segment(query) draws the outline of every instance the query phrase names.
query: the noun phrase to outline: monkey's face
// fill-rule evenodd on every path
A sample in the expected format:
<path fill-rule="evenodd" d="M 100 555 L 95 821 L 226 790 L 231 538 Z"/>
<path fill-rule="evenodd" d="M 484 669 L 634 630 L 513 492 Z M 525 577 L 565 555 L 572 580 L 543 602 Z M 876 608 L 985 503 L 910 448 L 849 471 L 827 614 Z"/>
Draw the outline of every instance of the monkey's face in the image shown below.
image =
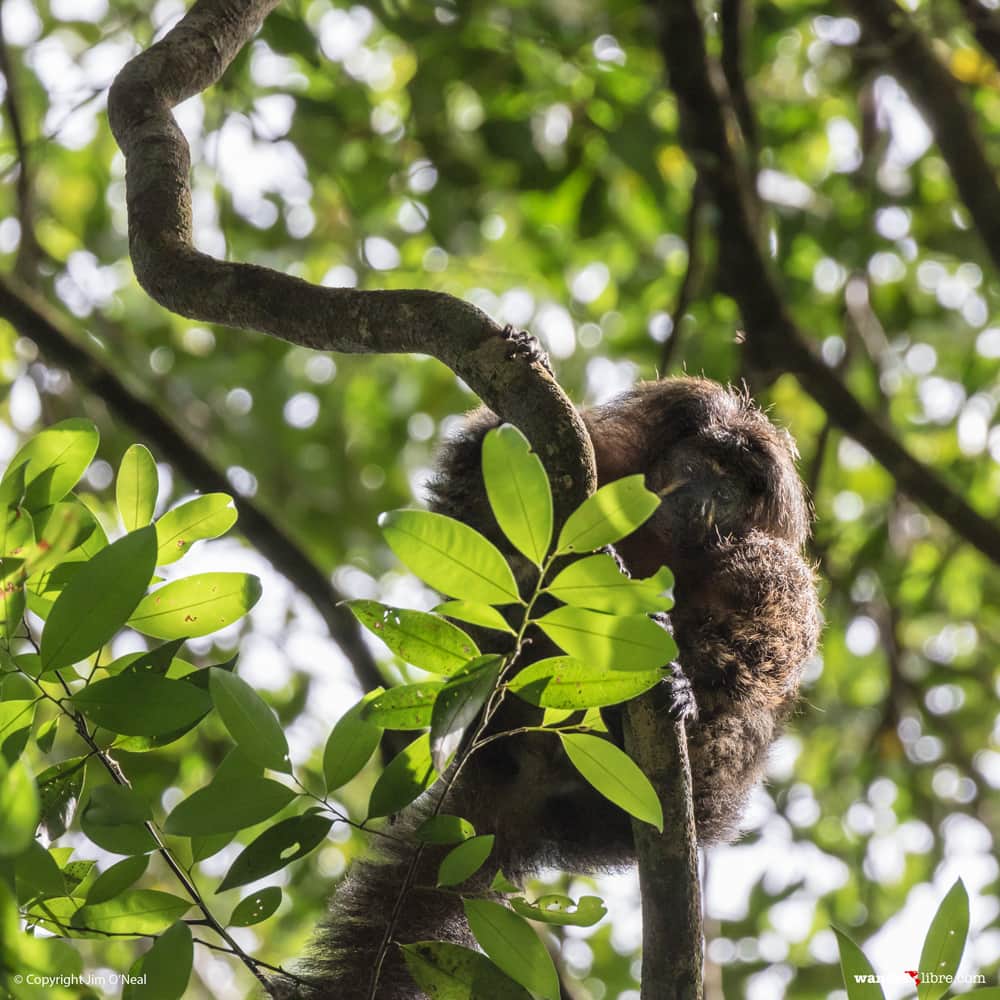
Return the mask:
<path fill-rule="evenodd" d="M 643 385 L 594 414 L 590 421 L 601 483 L 636 472 L 644 474 L 647 487 L 659 496 L 662 504 L 645 525 L 617 546 L 632 575 L 645 576 L 668 564 L 680 579 L 696 577 L 710 570 L 712 551 L 755 530 L 801 545 L 808 531 L 808 508 L 795 467 L 795 447 L 786 433 L 777 429 L 745 395 L 704 380 L 684 378 Z"/>

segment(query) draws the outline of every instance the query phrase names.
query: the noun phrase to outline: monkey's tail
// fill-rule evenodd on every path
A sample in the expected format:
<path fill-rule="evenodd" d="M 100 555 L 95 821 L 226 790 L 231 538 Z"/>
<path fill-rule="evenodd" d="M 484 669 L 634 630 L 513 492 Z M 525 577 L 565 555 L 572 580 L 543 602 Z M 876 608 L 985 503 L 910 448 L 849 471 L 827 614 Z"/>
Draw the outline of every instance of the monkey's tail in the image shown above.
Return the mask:
<path fill-rule="evenodd" d="M 294 973 L 312 984 L 301 995 L 309 1000 L 365 1000 L 369 997 L 379 951 L 418 846 L 412 833 L 433 807 L 433 801 L 425 808 L 411 807 L 389 831 L 392 837 L 379 837 L 378 851 L 371 858 L 353 863 L 350 872 L 335 892 L 326 918 L 318 928 L 308 955 Z M 423 1000 L 424 996 L 410 977 L 398 945 L 423 940 L 441 940 L 472 946 L 459 895 L 434 889 L 437 867 L 446 849 L 428 847 L 422 852 L 410 886 L 402 900 L 381 969 L 375 996 L 380 1000 Z"/>

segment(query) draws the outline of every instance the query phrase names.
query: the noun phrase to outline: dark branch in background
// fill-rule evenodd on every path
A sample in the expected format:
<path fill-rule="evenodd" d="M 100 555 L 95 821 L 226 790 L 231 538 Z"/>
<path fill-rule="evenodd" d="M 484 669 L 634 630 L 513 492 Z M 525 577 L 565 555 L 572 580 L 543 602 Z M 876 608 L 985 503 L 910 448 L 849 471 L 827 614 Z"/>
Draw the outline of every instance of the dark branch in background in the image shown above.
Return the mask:
<path fill-rule="evenodd" d="M 996 10 L 985 7 L 977 0 L 958 0 L 958 4 L 961 8 L 966 18 L 970 22 L 975 37 L 980 45 L 989 55 L 996 64 L 1000 65 L 1000 15 Z"/>
<path fill-rule="evenodd" d="M 677 356 L 681 338 L 681 328 L 685 315 L 693 300 L 701 277 L 703 244 L 702 237 L 702 221 L 705 205 L 703 187 L 697 181 L 692 190 L 685 235 L 688 257 L 682 281 L 678 291 L 676 302 L 670 317 L 670 332 L 662 347 L 659 362 L 659 377 L 668 376 L 673 359 Z"/>
<path fill-rule="evenodd" d="M 499 415 L 524 431 L 550 473 L 558 517 L 563 518 L 590 494 L 595 484 L 593 449 L 580 417 L 541 361 L 475 306 L 446 294 L 421 290 L 375 291 L 323 288 L 261 266 L 218 260 L 193 249 L 189 148 L 169 109 L 214 83 L 279 0 L 200 0 L 164 38 L 128 63 L 111 86 L 108 102 L 109 122 L 126 161 L 126 181 L 131 259 L 139 282 L 160 304 L 188 318 L 262 332 L 305 347 L 351 353 L 423 353 L 433 355 L 454 371 Z"/>
<path fill-rule="evenodd" d="M 667 688 L 663 685 L 627 704 L 624 716 L 625 747 L 657 790 L 664 812 L 663 834 L 649 824 L 633 819 L 632 828 L 638 859 L 643 922 L 641 1000 L 701 1000 L 703 993 L 703 934 L 697 839 L 693 807 L 692 788 L 684 721 L 672 721 Z"/>
<path fill-rule="evenodd" d="M 11 280 L 0 275 L 0 314 L 23 336 L 35 342 L 48 358 L 71 371 L 75 380 L 103 400 L 116 417 L 145 437 L 184 478 L 204 492 L 234 492 L 223 471 L 206 458 L 190 440 L 151 404 L 127 387 L 110 367 L 82 346 L 47 304 L 29 290 L 16 287 Z M 352 615 L 337 603 L 344 599 L 315 564 L 260 507 L 247 498 L 235 496 L 240 531 L 275 567 L 313 602 L 333 637 L 353 666 L 358 681 L 366 692 L 382 683 L 382 677 Z"/>
<path fill-rule="evenodd" d="M 2 16 L 0 16 L 0 70 L 5 80 L 4 110 L 16 153 L 17 167 L 16 191 L 20 237 L 14 272 L 24 281 L 31 282 L 35 279 L 37 262 L 40 258 L 40 250 L 34 228 L 34 204 L 27 144 L 23 127 L 18 96 L 18 85 L 12 57 L 3 34 Z M 0 0 L 0 15 L 2 15 L 2 0 Z"/>
<path fill-rule="evenodd" d="M 717 207 L 721 226 L 719 249 L 722 267 L 731 293 L 739 305 L 748 335 L 747 350 L 755 364 L 764 371 L 794 372 L 803 388 L 841 429 L 861 444 L 894 476 L 899 489 L 945 520 L 959 535 L 993 561 L 1000 564 L 1000 527 L 977 512 L 932 469 L 909 454 L 884 421 L 869 413 L 822 360 L 788 314 L 767 257 L 755 235 L 750 181 L 731 145 L 722 100 L 713 83 L 701 20 L 694 0 L 660 0 L 660 41 L 671 85 L 679 102 L 682 142 Z M 997 231 L 1000 250 L 1000 198 L 990 222 Z M 881 0 L 857 0 L 856 6 L 882 6 Z"/>
<path fill-rule="evenodd" d="M 1000 268 L 1000 192 L 994 168 L 989 162 L 976 120 L 955 79 L 934 53 L 929 41 L 919 31 L 908 14 L 893 0 L 844 0 L 864 29 L 863 42 L 880 47 L 882 59 L 886 61 L 932 129 L 938 147 L 949 168 L 959 194 L 996 267 Z"/>
<path fill-rule="evenodd" d="M 722 0 L 720 14 L 722 47 L 720 61 L 729 92 L 731 102 L 741 129 L 750 173 L 755 179 L 759 150 L 759 135 L 756 119 L 745 81 L 745 48 L 744 41 L 749 29 L 752 11 L 750 5 L 743 0 Z"/>

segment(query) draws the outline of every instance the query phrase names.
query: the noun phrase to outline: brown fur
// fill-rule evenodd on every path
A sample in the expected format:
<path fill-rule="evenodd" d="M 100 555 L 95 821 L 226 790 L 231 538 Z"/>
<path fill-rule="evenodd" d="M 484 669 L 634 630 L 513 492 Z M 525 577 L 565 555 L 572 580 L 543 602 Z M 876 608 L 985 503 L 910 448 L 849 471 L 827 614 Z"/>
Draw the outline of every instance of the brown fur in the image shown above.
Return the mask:
<path fill-rule="evenodd" d="M 762 775 L 768 750 L 795 700 L 803 664 L 815 651 L 820 622 L 813 575 L 800 553 L 809 531 L 809 509 L 794 465 L 796 454 L 791 437 L 771 424 L 745 395 L 704 379 L 685 378 L 642 384 L 610 403 L 583 413 L 594 444 L 601 484 L 640 471 L 653 491 L 669 490 L 652 519 L 616 547 L 632 575 L 644 576 L 667 564 L 675 571 L 677 604 L 670 617 L 683 669 L 699 713 L 687 724 L 697 824 L 702 844 L 733 838 L 749 791 Z M 516 880 L 549 865 L 575 872 L 606 870 L 633 862 L 629 819 L 581 780 L 550 736 L 532 734 L 495 742 L 473 760 L 451 794 L 446 810 L 469 818 L 480 833 L 496 833 L 496 848 L 489 864 Z M 317 983 L 313 997 L 359 1000 L 367 996 L 374 956 L 411 853 L 409 847 L 392 841 L 376 859 L 358 864 L 337 891 L 327 923 L 321 929 L 307 970 Z M 472 524 L 506 548 L 484 496 L 479 459 L 483 435 L 499 421 L 487 410 L 473 413 L 459 437 L 445 446 L 431 491 L 433 508 Z M 469 943 L 458 896 L 421 888 L 406 901 L 395 935 L 397 943 L 436 938 Z M 421 996 L 395 954 L 390 954 L 377 996 L 386 1000 L 413 1000 Z M 512 728 L 533 711 L 511 699 L 499 727 Z M 430 886 L 442 852 L 427 851 L 417 883 Z M 414 806 L 392 832 L 410 831 L 430 805 Z M 551 653 L 539 640 L 530 652 L 532 660 Z"/>

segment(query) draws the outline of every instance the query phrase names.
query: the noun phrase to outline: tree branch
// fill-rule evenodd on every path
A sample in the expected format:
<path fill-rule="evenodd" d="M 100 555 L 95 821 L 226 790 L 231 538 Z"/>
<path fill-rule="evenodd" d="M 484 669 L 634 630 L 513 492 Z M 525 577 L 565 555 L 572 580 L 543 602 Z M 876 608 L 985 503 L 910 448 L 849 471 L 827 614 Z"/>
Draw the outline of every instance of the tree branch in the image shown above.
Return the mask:
<path fill-rule="evenodd" d="M 697 844 L 690 771 L 684 722 L 671 720 L 668 687 L 662 684 L 645 695 L 628 703 L 624 715 L 625 748 L 654 785 L 664 810 L 664 825 L 662 834 L 646 823 L 633 819 L 633 835 L 638 856 L 643 921 L 642 1000 L 698 1000 L 702 999 L 703 931 Z"/>
<path fill-rule="evenodd" d="M 5 81 L 4 107 L 15 150 L 18 170 L 16 184 L 16 191 L 20 237 L 14 270 L 22 280 L 32 283 L 36 276 L 36 266 L 41 254 L 34 228 L 34 201 L 28 151 L 20 110 L 19 91 L 14 64 L 3 33 L 2 18 L 0 16 L 0 69 Z"/>
<path fill-rule="evenodd" d="M 722 47 L 720 60 L 734 110 L 739 123 L 746 148 L 750 172 L 756 176 L 759 150 L 759 137 L 756 119 L 745 81 L 745 47 L 744 43 L 751 17 L 751 7 L 743 0 L 722 0 L 720 12 Z"/>
<path fill-rule="evenodd" d="M 131 258 L 140 284 L 162 305 L 189 318 L 267 333 L 305 347 L 354 353 L 422 352 L 435 356 L 461 377 L 496 413 L 524 431 L 550 473 L 558 515 L 563 518 L 593 490 L 595 482 L 593 450 L 580 417 L 544 365 L 515 338 L 471 304 L 442 293 L 418 290 L 374 291 L 323 288 L 257 265 L 217 260 L 193 249 L 189 148 L 169 109 L 215 82 L 278 0 L 200 0 L 161 41 L 126 64 L 112 86 L 108 98 L 109 122 L 125 157 Z"/>
<path fill-rule="evenodd" d="M 148 402 L 125 385 L 111 368 L 82 346 L 41 297 L 0 275 L 0 313 L 19 333 L 35 342 L 49 359 L 71 370 L 77 382 L 101 398 L 116 416 L 154 444 L 155 449 L 191 483 L 206 492 L 234 492 L 223 471 L 213 464 L 184 434 Z M 280 572 L 312 601 L 333 637 L 351 663 L 360 685 L 367 692 L 384 681 L 352 615 L 338 603 L 343 599 L 325 575 L 282 529 L 255 502 L 235 495 L 240 531 Z"/>
<path fill-rule="evenodd" d="M 898 488 L 945 520 L 955 532 L 996 563 L 1000 564 L 1000 527 L 977 512 L 931 468 L 911 455 L 881 419 L 869 413 L 818 355 L 788 313 L 781 296 L 779 284 L 756 237 L 748 180 L 726 132 L 723 101 L 713 82 L 702 23 L 694 0 L 660 0 L 660 40 L 669 78 L 680 107 L 681 139 L 718 209 L 721 222 L 720 255 L 730 292 L 738 302 L 748 334 L 747 350 L 760 369 L 794 373 L 805 391 L 822 407 L 839 428 L 863 445 L 895 478 Z M 1000 199 L 995 213 L 989 217 L 1000 241 Z M 882 7 L 882 0 L 856 0 L 856 6 Z"/>
<path fill-rule="evenodd" d="M 928 41 L 914 24 L 908 13 L 893 0 L 844 0 L 863 27 L 867 41 L 879 47 L 895 74 L 931 127 L 938 147 L 949 168 L 957 189 L 995 266 L 1000 268 L 1000 192 L 995 169 L 989 162 L 975 116 L 952 75 L 936 56 Z"/>

